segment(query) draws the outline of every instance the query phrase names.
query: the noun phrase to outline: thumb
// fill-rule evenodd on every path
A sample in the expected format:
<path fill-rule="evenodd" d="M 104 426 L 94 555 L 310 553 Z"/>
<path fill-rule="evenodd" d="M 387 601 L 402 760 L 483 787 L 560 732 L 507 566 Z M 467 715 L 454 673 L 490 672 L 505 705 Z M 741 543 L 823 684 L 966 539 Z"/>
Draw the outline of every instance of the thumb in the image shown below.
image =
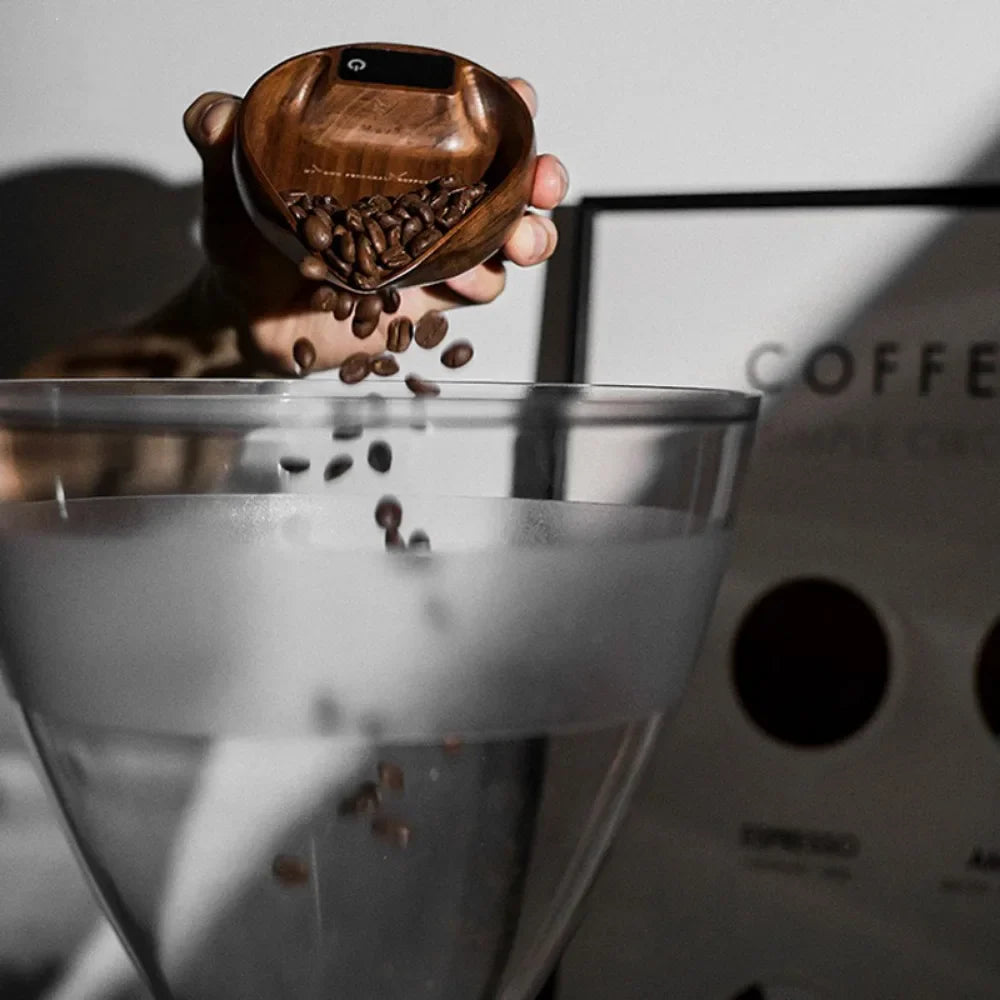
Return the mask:
<path fill-rule="evenodd" d="M 184 113 L 183 122 L 186 134 L 202 160 L 204 199 L 208 209 L 224 208 L 232 203 L 239 204 L 239 199 L 232 169 L 232 151 L 236 117 L 241 103 L 235 96 L 219 92 L 208 92 L 197 98 Z"/>

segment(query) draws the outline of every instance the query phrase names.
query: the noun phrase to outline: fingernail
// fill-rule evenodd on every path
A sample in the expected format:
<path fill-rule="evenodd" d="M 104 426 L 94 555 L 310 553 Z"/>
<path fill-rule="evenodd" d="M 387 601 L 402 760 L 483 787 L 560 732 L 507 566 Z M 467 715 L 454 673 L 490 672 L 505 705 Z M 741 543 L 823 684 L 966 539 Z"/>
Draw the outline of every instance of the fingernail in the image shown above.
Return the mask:
<path fill-rule="evenodd" d="M 215 140 L 229 118 L 228 98 L 221 98 L 211 103 L 202 114 L 199 125 L 199 131 L 206 141 L 210 142 Z"/>
<path fill-rule="evenodd" d="M 564 199 L 568 192 L 570 181 L 567 170 L 561 160 L 557 160 L 557 167 L 562 186 L 560 200 Z"/>
<path fill-rule="evenodd" d="M 549 235 L 544 223 L 539 220 L 533 220 L 533 249 L 532 256 L 537 259 L 541 258 L 545 253 L 548 247 L 549 241 Z"/>

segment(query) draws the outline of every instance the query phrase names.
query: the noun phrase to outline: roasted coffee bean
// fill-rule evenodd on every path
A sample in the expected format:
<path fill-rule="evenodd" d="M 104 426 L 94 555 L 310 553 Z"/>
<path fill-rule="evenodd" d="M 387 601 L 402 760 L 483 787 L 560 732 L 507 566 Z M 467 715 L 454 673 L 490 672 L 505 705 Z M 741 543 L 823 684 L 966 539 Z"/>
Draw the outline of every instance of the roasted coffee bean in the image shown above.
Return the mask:
<path fill-rule="evenodd" d="M 414 339 L 418 346 L 424 349 L 434 349 L 443 341 L 447 333 L 449 324 L 447 319 L 440 311 L 430 310 L 419 319 L 415 328 Z"/>
<path fill-rule="evenodd" d="M 397 312 L 400 306 L 401 300 L 399 291 L 395 288 L 391 286 L 382 289 L 379 293 L 382 301 L 384 314 L 393 314 Z"/>
<path fill-rule="evenodd" d="M 378 837 L 399 848 L 404 849 L 408 847 L 411 839 L 412 833 L 409 827 L 400 821 L 389 817 L 379 816 L 372 821 L 371 828 L 373 834 Z"/>
<path fill-rule="evenodd" d="M 317 311 L 330 311 L 334 309 L 337 298 L 337 291 L 329 285 L 320 285 L 313 293 L 310 299 L 310 304 L 311 308 Z"/>
<path fill-rule="evenodd" d="M 279 465 L 282 469 L 290 474 L 299 474 L 307 471 L 310 467 L 310 460 L 304 457 L 294 456 L 284 456 L 279 459 Z"/>
<path fill-rule="evenodd" d="M 363 782 L 355 794 L 343 800 L 338 807 L 338 812 L 341 816 L 358 815 L 372 815 L 378 812 L 381 802 L 381 797 L 377 785 L 373 782 Z"/>
<path fill-rule="evenodd" d="M 328 269 L 326 263 L 323 258 L 317 255 L 311 255 L 305 257 L 300 263 L 299 268 L 300 272 L 305 279 L 317 281 L 322 280 L 327 276 Z"/>
<path fill-rule="evenodd" d="M 349 279 L 353 270 L 351 265 L 345 262 L 338 257 L 331 251 L 327 251 L 324 257 L 331 269 L 335 271 L 343 280 Z"/>
<path fill-rule="evenodd" d="M 402 195 L 397 203 L 405 208 L 413 214 L 420 214 L 422 209 L 427 206 L 416 192 L 410 192 Z"/>
<path fill-rule="evenodd" d="M 458 341 L 447 348 L 441 355 L 441 361 L 444 366 L 451 369 L 455 369 L 460 368 L 467 364 L 472 359 L 474 352 L 473 347 L 467 341 Z"/>
<path fill-rule="evenodd" d="M 310 869 L 305 860 L 295 855 L 278 854 L 273 860 L 271 869 L 273 877 L 282 886 L 288 888 L 298 888 L 308 884 L 310 876 Z"/>
<path fill-rule="evenodd" d="M 374 219 L 385 233 L 389 233 L 392 229 L 397 229 L 402 225 L 401 221 L 391 214 L 385 213 L 381 213 Z"/>
<path fill-rule="evenodd" d="M 376 193 L 369 198 L 370 204 L 380 213 L 386 213 L 391 210 L 392 204 L 388 198 L 381 194 Z"/>
<path fill-rule="evenodd" d="M 462 214 L 456 206 L 451 206 L 442 213 L 437 223 L 442 229 L 449 230 L 455 226 L 463 218 Z"/>
<path fill-rule="evenodd" d="M 330 227 L 332 236 L 333 223 L 331 215 L 323 208 L 321 204 L 314 204 L 312 210 L 312 214 Z"/>
<path fill-rule="evenodd" d="M 393 791 L 403 791 L 405 779 L 403 769 L 398 765 L 389 761 L 380 761 L 377 766 L 378 784 L 382 787 L 387 788 Z"/>
<path fill-rule="evenodd" d="M 451 207 L 457 210 L 463 216 L 468 213 L 475 201 L 475 197 L 472 193 L 471 189 L 464 189 L 457 193 L 452 199 Z"/>
<path fill-rule="evenodd" d="M 345 290 L 337 290 L 336 297 L 333 307 L 334 317 L 339 320 L 347 319 L 353 313 L 356 303 L 356 297 L 351 293 Z"/>
<path fill-rule="evenodd" d="M 387 495 L 381 498 L 376 507 L 374 513 L 376 524 L 385 529 L 398 528 L 402 519 L 402 508 L 399 502 L 395 497 Z"/>
<path fill-rule="evenodd" d="M 351 207 L 346 210 L 343 220 L 348 229 L 357 234 L 362 234 L 364 231 L 364 220 L 359 211 L 355 208 Z"/>
<path fill-rule="evenodd" d="M 346 231 L 335 238 L 333 245 L 333 249 L 337 256 L 347 264 L 354 264 L 356 257 L 356 245 L 355 240 L 351 233 Z"/>
<path fill-rule="evenodd" d="M 410 253 L 415 257 L 423 253 L 441 238 L 442 234 L 440 230 L 436 228 L 431 228 L 425 230 L 416 236 L 408 248 Z"/>
<path fill-rule="evenodd" d="M 347 384 L 355 384 L 360 382 L 369 375 L 370 363 L 368 355 L 360 352 L 351 355 L 341 364 L 339 376 L 342 381 Z"/>
<path fill-rule="evenodd" d="M 380 294 L 360 296 L 355 308 L 355 317 L 365 320 L 374 320 L 377 322 L 383 310 L 383 304 Z"/>
<path fill-rule="evenodd" d="M 449 193 L 442 191 L 431 199 L 429 203 L 430 207 L 435 213 L 439 213 L 448 206 L 450 198 Z"/>
<path fill-rule="evenodd" d="M 339 478 L 348 472 L 353 466 L 353 460 L 350 455 L 343 454 L 335 457 L 328 463 L 324 471 L 324 480 L 329 482 Z"/>
<path fill-rule="evenodd" d="M 430 381 L 424 379 L 412 373 L 405 378 L 405 384 L 415 396 L 436 396 L 440 394 L 440 386 Z"/>
<path fill-rule="evenodd" d="M 405 550 L 405 543 L 398 528 L 388 528 L 385 532 L 385 546 L 387 550 Z"/>
<path fill-rule="evenodd" d="M 308 338 L 303 337 L 296 340 L 293 346 L 293 359 L 303 374 L 311 370 L 316 360 L 317 354 L 315 346 Z"/>
<path fill-rule="evenodd" d="M 421 219 L 425 226 L 433 226 L 435 222 L 435 216 L 434 212 L 426 202 L 418 201 L 414 210 L 416 215 Z"/>
<path fill-rule="evenodd" d="M 460 187 L 462 183 L 460 178 L 453 174 L 441 177 L 437 182 L 437 187 L 442 190 L 449 190 Z"/>
<path fill-rule="evenodd" d="M 332 238 L 332 228 L 329 222 L 317 213 L 313 213 L 305 221 L 303 225 L 303 235 L 306 243 L 315 251 L 324 251 L 330 246 Z"/>
<path fill-rule="evenodd" d="M 392 463 L 392 451 L 390 446 L 384 441 L 374 441 L 369 447 L 367 458 L 368 464 L 373 470 L 379 473 L 384 474 L 390 471 Z"/>
<path fill-rule="evenodd" d="M 428 535 L 423 531 L 418 529 L 412 532 L 408 542 L 408 546 L 411 550 L 422 551 L 430 551 L 430 540 Z"/>
<path fill-rule="evenodd" d="M 330 216 L 340 207 L 340 203 L 336 197 L 328 194 L 326 194 L 314 199 L 314 209 L 317 202 Z"/>
<path fill-rule="evenodd" d="M 352 284 L 358 289 L 362 291 L 374 291 L 379 283 L 378 276 L 367 276 L 361 273 L 355 272 L 350 279 Z"/>
<path fill-rule="evenodd" d="M 411 213 L 397 200 L 392 209 L 391 214 L 398 218 L 401 223 L 405 223 L 405 221 L 411 217 Z"/>
<path fill-rule="evenodd" d="M 473 197 L 474 202 L 479 202 L 485 194 L 487 190 L 487 184 L 480 182 L 473 185 L 469 189 Z"/>
<path fill-rule="evenodd" d="M 372 373 L 377 376 L 384 377 L 388 377 L 397 374 L 399 370 L 399 366 L 395 359 L 390 355 L 383 355 L 373 360 L 371 364 Z"/>
<path fill-rule="evenodd" d="M 291 213 L 297 220 L 301 221 L 307 218 L 308 212 L 301 204 L 298 204 L 291 206 Z"/>
<path fill-rule="evenodd" d="M 393 319 L 389 325 L 387 336 L 387 349 L 394 353 L 401 353 L 407 350 L 412 340 L 413 332 L 413 323 L 408 317 L 402 316 Z"/>
<path fill-rule="evenodd" d="M 387 242 L 386 237 L 382 229 L 376 221 L 368 220 L 365 227 L 367 236 L 376 253 L 381 253 L 387 247 Z"/>
<path fill-rule="evenodd" d="M 378 323 L 378 318 L 371 318 L 365 319 L 358 315 L 357 310 L 352 321 L 351 328 L 354 336 L 359 339 L 366 339 L 373 334 L 377 327 Z"/>
<path fill-rule="evenodd" d="M 406 220 L 403 224 L 400 233 L 400 239 L 403 245 L 408 245 L 423 229 L 423 224 L 421 220 L 415 216 Z"/>
<path fill-rule="evenodd" d="M 398 226 L 387 230 L 387 246 L 390 248 L 401 246 L 401 226 Z"/>
<path fill-rule="evenodd" d="M 380 255 L 380 259 L 383 265 L 392 270 L 396 270 L 410 263 L 412 259 L 409 253 L 401 246 L 397 244 L 389 247 Z"/>

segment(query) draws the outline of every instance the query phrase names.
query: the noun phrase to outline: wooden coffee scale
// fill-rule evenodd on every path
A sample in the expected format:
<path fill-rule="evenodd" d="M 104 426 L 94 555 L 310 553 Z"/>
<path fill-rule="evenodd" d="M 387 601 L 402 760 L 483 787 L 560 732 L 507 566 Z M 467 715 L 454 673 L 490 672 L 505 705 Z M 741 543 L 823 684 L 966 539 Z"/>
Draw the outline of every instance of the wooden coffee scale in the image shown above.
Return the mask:
<path fill-rule="evenodd" d="M 374 292 L 391 284 L 398 287 L 424 285 L 457 276 L 497 253 L 529 204 L 534 172 L 535 141 L 530 112 L 508 82 L 469 60 L 437 50 L 381 43 L 327 47 L 288 59 L 261 76 L 245 97 L 237 123 L 234 164 L 242 200 L 256 225 L 274 245 L 301 267 L 305 276 L 356 292 Z M 374 194 L 390 200 L 419 191 L 439 177 L 461 186 L 482 185 L 486 193 L 454 224 L 427 221 L 428 228 L 446 228 L 430 247 L 417 251 L 402 267 L 378 268 L 361 287 L 325 264 L 332 257 L 303 241 L 301 221 L 287 202 L 287 192 L 333 197 L 345 209 Z"/>

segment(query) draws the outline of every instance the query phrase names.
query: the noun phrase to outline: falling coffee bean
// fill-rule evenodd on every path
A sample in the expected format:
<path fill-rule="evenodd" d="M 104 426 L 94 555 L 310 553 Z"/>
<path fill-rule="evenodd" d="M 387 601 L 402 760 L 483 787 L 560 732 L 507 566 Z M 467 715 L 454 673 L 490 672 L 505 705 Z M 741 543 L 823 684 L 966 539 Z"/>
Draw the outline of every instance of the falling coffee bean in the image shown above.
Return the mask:
<path fill-rule="evenodd" d="M 399 370 L 399 366 L 395 359 L 390 355 L 384 355 L 374 359 L 371 363 L 371 372 L 377 376 L 388 377 L 397 374 Z"/>
<path fill-rule="evenodd" d="M 474 354 L 473 346 L 465 341 L 458 341 L 446 349 L 441 356 L 441 361 L 444 366 L 451 369 L 458 369 L 470 362 Z"/>
<path fill-rule="evenodd" d="M 307 373 L 314 366 L 317 356 L 315 346 L 309 339 L 304 337 L 296 340 L 293 346 L 293 359 L 303 374 Z"/>
<path fill-rule="evenodd" d="M 330 460 L 324 471 L 324 480 L 328 482 L 338 479 L 349 471 L 353 466 L 353 460 L 351 456 L 345 454 L 339 455 Z"/>
<path fill-rule="evenodd" d="M 389 325 L 387 336 L 387 349 L 393 353 L 401 353 L 407 350 L 412 340 L 413 332 L 413 323 L 407 316 L 394 318 Z"/>
<path fill-rule="evenodd" d="M 424 379 L 412 373 L 405 378 L 405 384 L 415 396 L 438 396 L 440 393 L 440 386 L 430 381 Z"/>
<path fill-rule="evenodd" d="M 300 474 L 307 471 L 310 467 L 310 462 L 307 458 L 295 456 L 284 456 L 279 459 L 279 467 L 290 474 Z"/>
<path fill-rule="evenodd" d="M 402 519 L 402 508 L 398 500 L 394 497 L 386 495 L 379 501 L 375 509 L 375 520 L 379 527 L 386 529 L 398 528 Z"/>
<path fill-rule="evenodd" d="M 326 277 L 328 269 L 326 263 L 323 258 L 317 255 L 311 255 L 305 257 L 300 263 L 299 268 L 301 275 L 308 280 L 312 280 L 317 281 L 322 280 Z"/>
<path fill-rule="evenodd" d="M 279 854 L 273 859 L 271 869 L 274 879 L 282 886 L 288 888 L 297 888 L 309 884 L 310 870 L 308 864 L 301 857 L 294 855 Z"/>
<path fill-rule="evenodd" d="M 355 317 L 365 320 L 369 320 L 373 319 L 377 322 L 383 310 L 382 297 L 376 294 L 361 296 L 355 307 Z"/>
<path fill-rule="evenodd" d="M 370 368 L 370 361 L 368 355 L 360 352 L 350 355 L 340 366 L 340 379 L 347 384 L 355 384 L 360 382 L 368 376 Z"/>
<path fill-rule="evenodd" d="M 332 238 L 332 229 L 329 222 L 315 212 L 307 218 L 303 225 L 303 235 L 307 244 L 315 251 L 323 251 L 330 246 Z"/>
<path fill-rule="evenodd" d="M 400 307 L 401 299 L 399 291 L 395 288 L 390 286 L 382 289 L 379 293 L 382 301 L 383 312 L 388 315 L 396 313 Z"/>
<path fill-rule="evenodd" d="M 345 290 L 337 290 L 336 297 L 333 306 L 334 317 L 338 320 L 346 320 L 352 313 L 356 304 L 356 298 L 352 293 Z"/>
<path fill-rule="evenodd" d="M 421 551 L 430 551 L 430 540 L 428 535 L 423 531 L 418 529 L 411 533 L 408 543 L 408 548 L 412 550 Z"/>
<path fill-rule="evenodd" d="M 371 828 L 373 834 L 399 848 L 404 849 L 408 847 L 412 834 L 410 828 L 400 821 L 389 817 L 379 816 L 372 821 Z"/>
<path fill-rule="evenodd" d="M 360 316 L 356 313 L 352 321 L 352 333 L 359 339 L 365 339 L 373 334 L 377 327 L 378 323 L 377 318 L 365 319 Z"/>
<path fill-rule="evenodd" d="M 321 285 L 315 289 L 310 299 L 310 304 L 311 308 L 317 311 L 324 311 L 328 312 L 333 310 L 337 296 L 337 291 L 328 285 Z"/>
<path fill-rule="evenodd" d="M 404 791 L 404 772 L 401 767 L 389 761 L 380 761 L 377 766 L 378 780 L 378 784 L 393 791 Z"/>
<path fill-rule="evenodd" d="M 367 459 L 369 465 L 374 471 L 385 474 L 390 470 L 392 463 L 392 451 L 390 446 L 384 441 L 374 441 L 369 447 Z"/>
<path fill-rule="evenodd" d="M 363 782 L 355 794 L 343 800 L 339 805 L 338 812 L 341 816 L 356 815 L 372 815 L 378 812 L 381 802 L 380 791 L 374 782 Z"/>
<path fill-rule="evenodd" d="M 440 311 L 432 310 L 424 314 L 418 321 L 415 328 L 414 339 L 418 346 L 425 349 L 437 348 L 444 339 L 448 330 L 448 320 Z"/>

